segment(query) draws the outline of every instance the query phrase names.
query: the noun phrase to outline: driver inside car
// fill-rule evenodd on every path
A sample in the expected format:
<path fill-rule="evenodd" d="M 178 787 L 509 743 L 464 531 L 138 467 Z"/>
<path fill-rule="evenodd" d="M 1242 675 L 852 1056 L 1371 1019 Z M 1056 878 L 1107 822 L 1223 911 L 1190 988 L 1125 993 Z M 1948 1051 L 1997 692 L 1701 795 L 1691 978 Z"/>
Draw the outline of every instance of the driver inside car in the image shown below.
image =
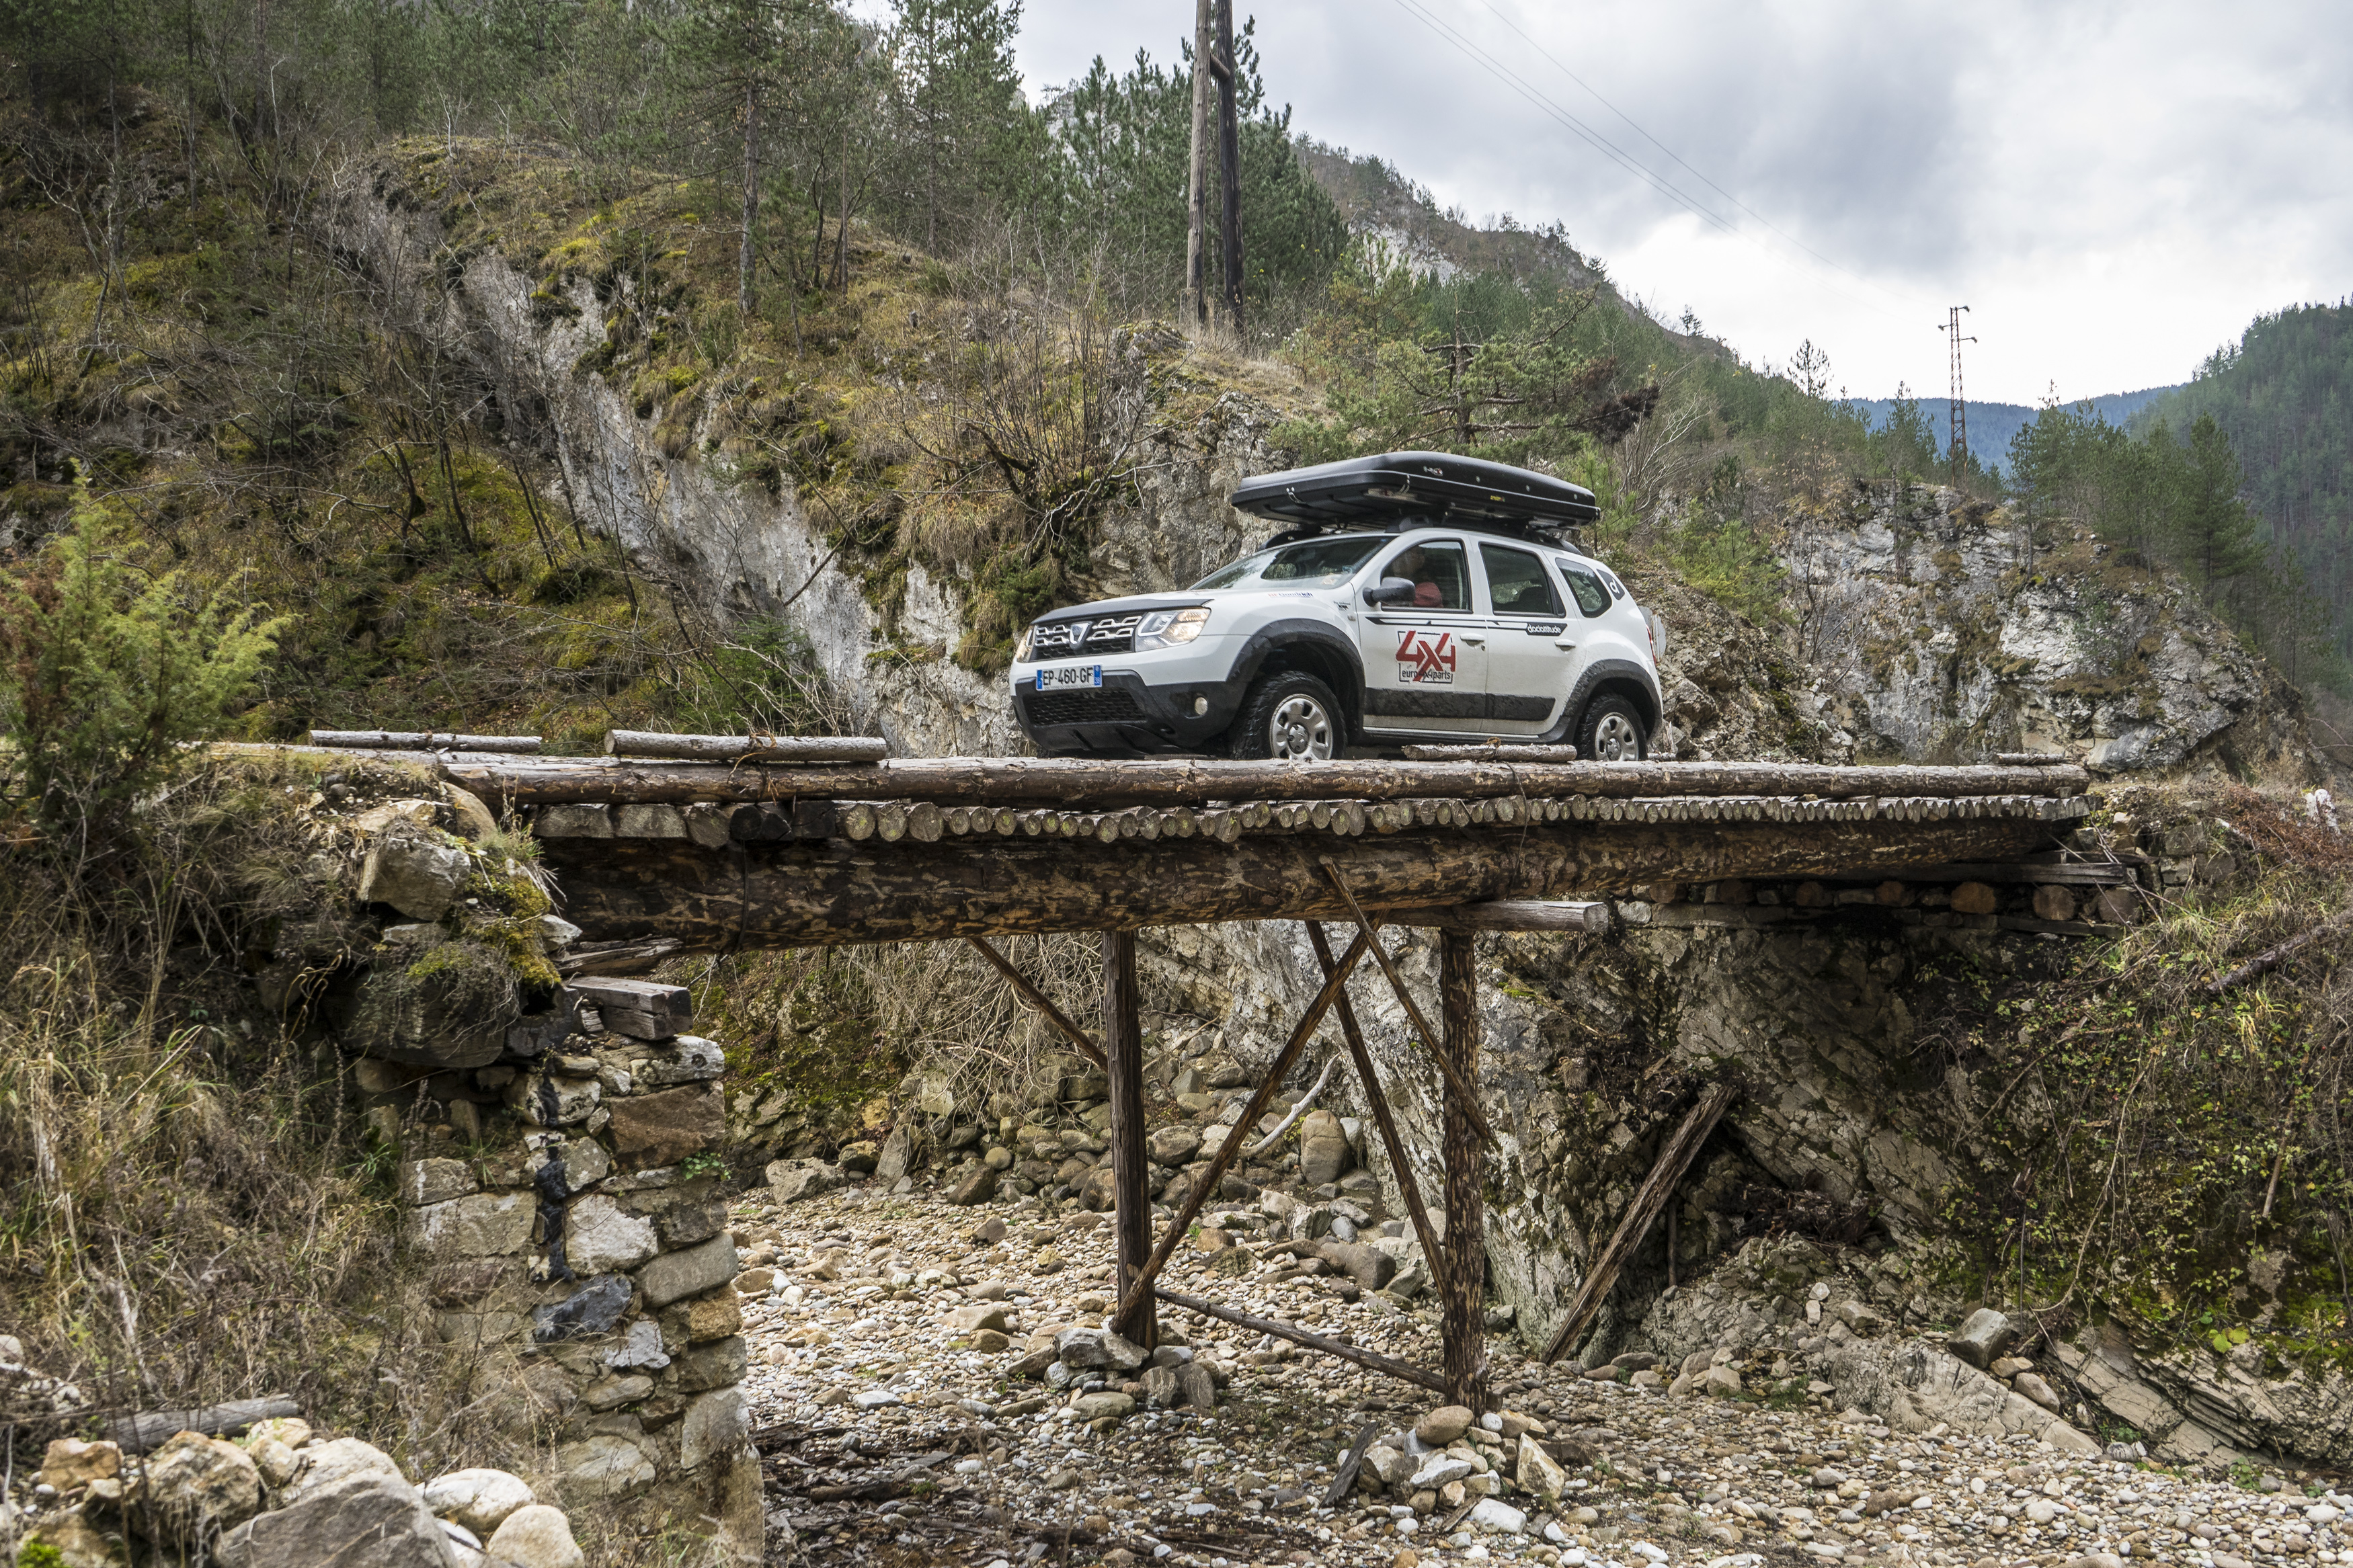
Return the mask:
<path fill-rule="evenodd" d="M 1451 608 L 1445 588 L 1432 579 L 1431 564 L 1424 552 L 1419 547 L 1408 549 L 1391 561 L 1382 574 L 1404 577 L 1414 583 L 1413 605 L 1422 608 Z"/>

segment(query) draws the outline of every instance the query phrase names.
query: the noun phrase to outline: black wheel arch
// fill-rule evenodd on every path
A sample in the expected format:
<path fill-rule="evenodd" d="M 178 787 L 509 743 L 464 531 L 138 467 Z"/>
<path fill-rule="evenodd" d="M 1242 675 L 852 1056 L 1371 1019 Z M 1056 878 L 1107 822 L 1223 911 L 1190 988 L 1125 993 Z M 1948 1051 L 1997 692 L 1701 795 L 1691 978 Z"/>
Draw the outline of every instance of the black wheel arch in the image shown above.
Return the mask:
<path fill-rule="evenodd" d="M 1653 676 L 1641 665 L 1623 659 L 1595 660 L 1581 673 L 1556 725 L 1539 739 L 1546 744 L 1573 743 L 1586 710 L 1595 697 L 1606 692 L 1622 695 L 1632 703 L 1643 723 L 1646 734 L 1656 735 L 1663 716 L 1663 704 Z"/>
<path fill-rule="evenodd" d="M 1328 625 L 1312 620 L 1296 619 L 1272 622 L 1250 636 L 1237 658 L 1230 678 L 1237 690 L 1245 692 L 1263 676 L 1294 671 L 1314 676 L 1329 688 L 1340 706 L 1344 726 L 1352 739 L 1361 733 L 1361 710 L 1365 682 L 1361 657 L 1354 641 Z"/>

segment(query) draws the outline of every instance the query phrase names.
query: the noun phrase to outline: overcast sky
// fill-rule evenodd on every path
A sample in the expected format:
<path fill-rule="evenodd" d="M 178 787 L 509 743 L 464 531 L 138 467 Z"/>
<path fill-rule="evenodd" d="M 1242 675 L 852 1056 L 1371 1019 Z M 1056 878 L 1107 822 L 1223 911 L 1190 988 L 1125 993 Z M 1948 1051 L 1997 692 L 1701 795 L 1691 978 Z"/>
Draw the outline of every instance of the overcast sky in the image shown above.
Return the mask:
<path fill-rule="evenodd" d="M 1270 93 L 1294 105 L 1298 130 L 1390 162 L 1479 220 L 1507 210 L 1529 224 L 1559 219 L 1624 289 L 1677 317 L 1687 307 L 1751 362 L 1784 363 L 1808 336 L 1831 355 L 1835 380 L 1859 397 L 1947 391 L 1946 306 L 1968 303 L 1967 386 L 1976 398 L 2039 403 L 2052 385 L 2066 399 L 2179 381 L 2259 311 L 2353 291 L 2353 6 L 2295 0 L 2236 8 L 2172 3 L 1908 5 L 1805 3 L 1541 5 L 1526 0 L 1237 0 L 1238 14 L 1254 10 Z M 1028 0 L 1019 59 L 1032 91 L 1078 77 L 1097 53 L 1119 67 L 1142 45 L 1166 60 L 1190 26 L 1191 0 Z M 1583 140 L 1563 119 L 1579 121 L 1720 220 L 1703 218 Z"/>

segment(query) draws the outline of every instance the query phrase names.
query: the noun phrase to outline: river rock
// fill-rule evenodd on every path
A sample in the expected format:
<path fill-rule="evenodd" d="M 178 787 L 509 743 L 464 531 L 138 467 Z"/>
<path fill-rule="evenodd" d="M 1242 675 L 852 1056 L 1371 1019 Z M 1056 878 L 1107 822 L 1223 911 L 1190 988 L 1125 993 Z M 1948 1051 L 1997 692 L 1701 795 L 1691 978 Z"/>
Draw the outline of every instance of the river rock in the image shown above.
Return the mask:
<path fill-rule="evenodd" d="M 520 1508 L 506 1518 L 485 1543 L 484 1552 L 493 1562 L 514 1564 L 514 1568 L 581 1568 L 586 1559 L 574 1539 L 566 1514 L 553 1506 L 534 1504 Z"/>
<path fill-rule="evenodd" d="M 385 1477 L 407 1485 L 396 1463 L 381 1450 L 357 1438 L 342 1438 L 313 1444 L 300 1451 L 304 1464 L 280 1501 L 280 1507 L 349 1479 L 365 1477 Z"/>
<path fill-rule="evenodd" d="M 1958 1358 L 1983 1371 L 2019 1343 L 2023 1332 L 2003 1313 L 1989 1307 L 1971 1313 L 1947 1342 L 1948 1350 Z"/>
<path fill-rule="evenodd" d="M 363 865 L 358 895 L 363 901 L 386 903 L 416 921 L 437 921 L 446 915 L 471 870 L 470 858 L 460 848 L 416 832 L 391 832 L 379 837 L 370 847 Z"/>
<path fill-rule="evenodd" d="M 1455 1441 L 1467 1432 L 1475 1420 L 1475 1415 L 1465 1405 L 1449 1405 L 1437 1407 L 1423 1415 L 1414 1426 L 1414 1436 L 1421 1441 L 1435 1447 L 1441 1447 Z"/>
<path fill-rule="evenodd" d="M 461 1568 L 458 1551 L 413 1487 L 395 1474 L 355 1474 L 310 1491 L 299 1500 L 238 1526 L 221 1539 L 214 1559 L 223 1568 Z"/>
<path fill-rule="evenodd" d="M 765 1173 L 774 1202 L 782 1205 L 817 1196 L 845 1185 L 848 1178 L 839 1168 L 818 1159 L 779 1160 L 769 1164 Z"/>
<path fill-rule="evenodd" d="M 428 1482 L 422 1489 L 423 1502 L 432 1513 L 460 1524 L 480 1536 L 489 1536 L 512 1514 L 535 1501 L 531 1487 L 509 1472 L 488 1468 L 470 1468 L 446 1474 Z"/>
<path fill-rule="evenodd" d="M 1201 1145 L 1201 1132 L 1198 1128 L 1180 1123 L 1155 1129 L 1147 1138 L 1147 1151 L 1152 1163 L 1171 1167 L 1180 1166 L 1192 1159 Z"/>
<path fill-rule="evenodd" d="M 1054 1342 L 1057 1358 L 1064 1366 L 1075 1370 L 1098 1367 L 1124 1372 L 1143 1366 L 1149 1353 L 1113 1331 L 1095 1329 L 1070 1329 L 1059 1335 Z"/>
<path fill-rule="evenodd" d="M 87 1442 L 72 1438 L 58 1438 L 47 1445 L 37 1480 L 63 1493 L 71 1491 L 94 1479 L 115 1478 L 121 1471 L 121 1450 L 117 1444 L 108 1441 Z"/>
<path fill-rule="evenodd" d="M 1310 1112 L 1300 1123 L 1300 1178 L 1303 1186 L 1314 1187 L 1336 1182 L 1351 1163 L 1351 1149 L 1338 1118 L 1327 1110 L 1319 1110 Z"/>
<path fill-rule="evenodd" d="M 1516 1481 L 1524 1490 L 1548 1500 L 1558 1500 L 1567 1486 L 1568 1478 L 1566 1469 L 1545 1450 L 1533 1436 L 1524 1433 L 1519 1437 L 1516 1459 Z"/>
<path fill-rule="evenodd" d="M 248 1455 L 232 1443 L 184 1431 L 167 1440 L 143 1461 L 146 1508 L 131 1511 L 132 1519 L 162 1545 L 185 1549 L 198 1546 L 216 1533 L 241 1523 L 259 1510 L 262 1499 L 261 1477 Z"/>

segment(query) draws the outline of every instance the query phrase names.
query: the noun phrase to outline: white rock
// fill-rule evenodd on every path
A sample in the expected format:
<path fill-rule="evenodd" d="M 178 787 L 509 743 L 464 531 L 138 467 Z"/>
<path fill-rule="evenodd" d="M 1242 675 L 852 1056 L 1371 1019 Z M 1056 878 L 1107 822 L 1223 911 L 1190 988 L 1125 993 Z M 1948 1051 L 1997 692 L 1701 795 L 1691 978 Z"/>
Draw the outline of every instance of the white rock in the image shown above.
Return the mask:
<path fill-rule="evenodd" d="M 440 1518 L 461 1524 L 479 1534 L 488 1535 L 514 1512 L 536 1500 L 530 1486 L 509 1472 L 489 1468 L 470 1468 L 445 1474 L 425 1484 L 423 1499 L 427 1509 Z"/>
<path fill-rule="evenodd" d="M 305 1463 L 280 1497 L 275 1500 L 281 1509 L 337 1482 L 361 1476 L 378 1475 L 406 1482 L 396 1463 L 381 1450 L 356 1438 L 342 1438 L 311 1445 L 298 1452 Z"/>
<path fill-rule="evenodd" d="M 585 1555 L 574 1540 L 567 1518 L 562 1510 L 550 1506 L 535 1504 L 518 1510 L 504 1521 L 485 1544 L 486 1553 L 493 1560 L 513 1564 L 515 1568 L 584 1568 Z"/>
<path fill-rule="evenodd" d="M 868 1411 L 899 1405 L 902 1403 L 899 1395 L 890 1390 L 878 1388 L 860 1391 L 852 1397 L 851 1403 L 860 1411 Z"/>
<path fill-rule="evenodd" d="M 616 1199 L 599 1193 L 575 1200 L 566 1214 L 565 1241 L 566 1262 L 583 1277 L 628 1271 L 655 1257 L 659 1249 L 652 1220 L 622 1213 Z"/>
<path fill-rule="evenodd" d="M 1525 1529 L 1527 1517 L 1525 1512 L 1493 1498 L 1485 1498 L 1474 1506 L 1469 1517 L 1472 1522 L 1487 1529 L 1519 1535 Z"/>
<path fill-rule="evenodd" d="M 1433 1489 L 1473 1474 L 1474 1468 L 1470 1462 L 1446 1454 L 1443 1450 L 1432 1455 L 1409 1480 L 1408 1485 L 1414 1489 Z"/>

